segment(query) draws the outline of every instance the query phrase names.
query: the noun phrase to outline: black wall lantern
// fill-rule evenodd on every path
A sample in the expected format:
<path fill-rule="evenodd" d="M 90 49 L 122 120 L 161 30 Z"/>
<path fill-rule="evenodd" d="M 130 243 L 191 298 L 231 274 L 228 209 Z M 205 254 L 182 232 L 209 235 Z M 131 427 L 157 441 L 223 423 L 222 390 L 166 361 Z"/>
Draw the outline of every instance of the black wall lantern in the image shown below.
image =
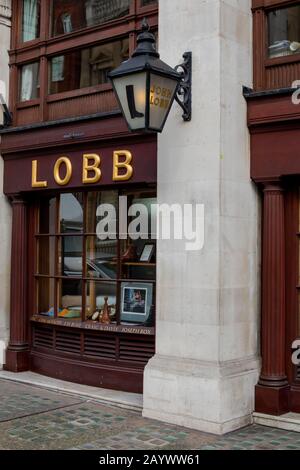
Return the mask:
<path fill-rule="evenodd" d="M 155 38 L 150 29 L 146 19 L 144 19 L 142 25 L 142 32 L 138 35 L 137 42 L 138 46 L 130 59 L 124 62 L 109 74 L 115 93 L 124 116 L 131 131 L 147 131 L 162 132 L 162 131 L 175 98 L 184 111 L 183 118 L 186 122 L 191 120 L 191 74 L 192 56 L 190 51 L 184 54 L 184 62 L 173 69 L 168 65 L 160 60 L 160 56 L 155 47 Z"/>

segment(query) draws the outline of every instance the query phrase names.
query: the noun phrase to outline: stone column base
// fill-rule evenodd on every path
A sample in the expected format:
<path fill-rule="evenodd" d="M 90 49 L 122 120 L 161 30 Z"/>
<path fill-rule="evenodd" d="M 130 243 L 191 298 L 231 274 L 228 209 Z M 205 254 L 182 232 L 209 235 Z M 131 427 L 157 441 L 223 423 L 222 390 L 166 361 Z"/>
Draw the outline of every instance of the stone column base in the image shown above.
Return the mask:
<path fill-rule="evenodd" d="M 232 361 L 224 363 L 213 363 L 156 355 L 149 362 L 145 369 L 144 378 L 144 392 L 143 417 L 155 419 L 205 432 L 221 435 L 251 424 L 254 407 L 254 396 L 255 388 L 258 378 L 260 366 L 259 360 L 254 356 L 241 361 Z"/>

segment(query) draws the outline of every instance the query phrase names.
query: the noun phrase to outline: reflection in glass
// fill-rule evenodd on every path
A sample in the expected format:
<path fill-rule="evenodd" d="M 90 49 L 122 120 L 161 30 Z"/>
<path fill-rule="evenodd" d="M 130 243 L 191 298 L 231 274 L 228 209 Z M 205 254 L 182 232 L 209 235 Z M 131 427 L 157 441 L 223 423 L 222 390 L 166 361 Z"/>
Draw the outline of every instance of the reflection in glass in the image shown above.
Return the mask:
<path fill-rule="evenodd" d="M 100 241 L 96 236 L 88 236 L 87 239 L 87 243 L 86 248 L 87 252 L 86 256 L 87 266 L 87 277 L 91 277 L 95 279 L 116 279 L 117 261 L 117 240 Z"/>
<path fill-rule="evenodd" d="M 48 278 L 39 278 L 36 283 L 37 289 L 37 313 L 41 315 L 52 317 L 54 316 L 54 279 Z"/>
<path fill-rule="evenodd" d="M 33 62 L 35 63 L 28 64 L 21 67 L 21 73 L 20 96 L 20 101 L 22 102 L 39 98 L 39 92 L 40 88 L 39 83 L 39 62 Z"/>
<path fill-rule="evenodd" d="M 50 64 L 50 73 L 49 94 L 59 93 L 106 83 L 109 83 L 108 74 L 109 72 L 120 65 L 125 60 L 129 58 L 129 44 L 128 37 L 124 39 L 115 41 L 86 49 L 81 49 L 62 55 L 52 58 Z"/>
<path fill-rule="evenodd" d="M 152 4 L 158 3 L 158 0 L 141 0 L 141 5 L 142 7 L 145 6 Z"/>
<path fill-rule="evenodd" d="M 82 282 L 80 279 L 76 280 L 62 279 L 58 282 L 58 308 L 57 317 L 72 320 L 78 320 L 81 318 L 82 304 Z"/>
<path fill-rule="evenodd" d="M 74 232 L 77 233 L 83 231 L 83 193 L 67 193 L 61 195 L 60 200 L 60 229 L 61 233 L 70 233 Z"/>
<path fill-rule="evenodd" d="M 59 272 L 62 276 L 71 277 L 82 277 L 82 264 L 83 260 L 82 256 L 83 248 L 83 238 L 80 236 L 64 236 L 60 238 L 59 245 Z"/>
<path fill-rule="evenodd" d="M 28 41 L 33 40 L 39 37 L 40 25 L 40 0 L 23 0 L 23 4 L 22 27 L 22 41 L 24 42 Z"/>
<path fill-rule="evenodd" d="M 37 258 L 38 262 L 37 271 L 39 274 L 46 275 L 55 276 L 55 237 L 39 237 L 37 243 Z"/>
<path fill-rule="evenodd" d="M 56 234 L 56 197 L 44 197 L 40 199 L 39 223 L 39 234 Z"/>
<path fill-rule="evenodd" d="M 98 224 L 105 218 L 109 223 L 103 227 L 112 238 L 116 238 L 116 230 L 118 203 L 118 195 L 117 191 L 104 191 L 102 192 L 91 192 L 88 194 L 87 209 L 87 233 L 96 233 L 97 229 Z M 109 208 L 105 205 L 111 206 Z M 107 210 L 109 209 L 109 214 L 108 214 Z"/>
<path fill-rule="evenodd" d="M 130 0 L 91 0 L 75 2 L 68 0 L 53 0 L 52 5 L 52 36 L 69 33 L 86 27 L 90 27 L 125 16 L 129 13 Z"/>
<path fill-rule="evenodd" d="M 116 311 L 116 282 L 111 281 L 106 282 L 87 281 L 86 304 L 86 319 L 97 321 L 101 320 L 101 316 L 106 296 L 108 299 L 108 303 L 110 314 L 111 321 L 115 321 Z M 97 312 L 100 314 L 97 316 Z"/>
<path fill-rule="evenodd" d="M 268 14 L 269 51 L 269 57 L 274 58 L 283 56 L 292 55 L 296 53 L 300 53 L 300 6 L 290 6 L 292 7 L 279 9 L 272 11 Z"/>

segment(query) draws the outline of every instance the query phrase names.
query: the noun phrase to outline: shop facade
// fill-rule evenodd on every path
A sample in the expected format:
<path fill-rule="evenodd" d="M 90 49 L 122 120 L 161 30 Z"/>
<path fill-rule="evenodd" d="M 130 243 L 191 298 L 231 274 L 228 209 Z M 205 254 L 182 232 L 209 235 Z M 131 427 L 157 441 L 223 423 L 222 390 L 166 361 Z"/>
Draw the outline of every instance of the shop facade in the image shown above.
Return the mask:
<path fill-rule="evenodd" d="M 143 416 L 221 434 L 251 423 L 253 411 L 276 414 L 299 410 L 299 369 L 292 361 L 292 344 L 299 336 L 299 166 L 298 162 L 299 106 L 293 103 L 296 91 L 293 84 L 299 78 L 299 2 L 291 0 L 213 0 L 209 2 L 171 0 L 157 1 L 104 1 L 78 2 L 15 1 L 10 55 L 10 104 L 14 123 L 2 133 L 1 151 L 4 159 L 4 191 L 12 206 L 12 233 L 10 339 L 6 354 L 5 369 L 12 371 L 30 370 L 70 381 L 143 394 Z M 182 110 L 175 103 L 161 135 L 129 133 L 106 75 L 132 54 L 144 15 L 158 38 L 160 57 L 174 68 L 181 61 L 183 52 L 192 51 L 192 121 L 182 122 Z M 148 229 L 144 240 L 130 240 L 129 225 L 121 226 L 119 207 L 126 198 L 128 206 L 140 203 L 147 211 L 152 204 L 205 205 L 204 244 L 200 251 L 186 250 L 186 240 L 155 240 Z M 111 239 L 102 241 L 98 229 L 105 214 L 99 208 L 102 204 L 116 209 Z"/>
<path fill-rule="evenodd" d="M 299 367 L 295 342 L 299 337 L 299 175 L 300 171 L 298 154 L 299 150 L 299 106 L 300 48 L 300 7 L 298 1 L 272 1 L 254 0 L 253 4 L 254 26 L 254 90 L 245 90 L 248 107 L 248 124 L 251 135 L 251 177 L 261 192 L 263 204 L 262 219 L 262 233 L 261 342 L 262 367 L 255 395 L 255 410 L 260 413 L 281 415 L 290 411 L 300 413 Z"/>
<path fill-rule="evenodd" d="M 212 2 L 165 0 L 159 4 L 152 0 L 84 2 L 59 2 L 16 0 L 13 4 L 13 16 L 10 54 L 10 106 L 14 123 L 2 133 L 1 149 L 4 161 L 4 192 L 11 202 L 12 219 L 10 339 L 6 352 L 5 369 L 14 372 L 29 370 L 74 382 L 143 393 L 143 414 L 148 417 L 220 434 L 248 424 L 252 419 L 255 386 L 259 372 L 258 342 L 259 322 L 259 196 L 249 177 L 250 147 L 242 85 L 252 88 L 252 18 L 250 1 L 217 0 Z M 136 45 L 136 36 L 145 15 L 153 33 L 158 32 L 160 58 L 173 67 L 180 63 L 184 52 L 192 52 L 192 121 L 183 122 L 181 108 L 175 103 L 160 136 L 129 133 L 107 77 L 108 72 L 131 55 Z M 131 241 L 115 216 L 115 239 L 104 242 L 98 238 L 99 205 L 108 204 L 116 209 L 125 195 L 129 204 L 180 206 L 200 204 L 204 206 L 204 246 L 197 251 L 186 250 L 186 239 L 153 240 L 149 232 L 143 241 Z M 143 303 L 143 310 L 133 311 L 135 303 Z"/>
<path fill-rule="evenodd" d="M 3 133 L 2 145 L 4 164 L 4 192 L 12 206 L 10 339 L 6 352 L 5 369 L 16 372 L 28 370 L 74 382 L 140 393 L 143 389 L 143 369 L 155 351 L 156 241 L 149 231 L 133 241 L 127 231 L 133 215 L 122 223 L 119 216 L 121 203 L 126 205 L 126 214 L 131 206 L 138 204 L 148 211 L 156 201 L 157 146 L 155 135 L 134 135 L 129 132 L 118 108 L 107 74 L 134 50 L 142 18 L 147 16 L 153 30 L 157 32 L 157 1 L 132 2 L 124 0 L 111 2 L 60 2 L 14 1 L 10 63 L 11 71 L 10 94 L 13 125 Z M 109 207 L 115 210 L 106 237 L 99 235 L 99 226 L 107 213 L 100 208 Z"/>

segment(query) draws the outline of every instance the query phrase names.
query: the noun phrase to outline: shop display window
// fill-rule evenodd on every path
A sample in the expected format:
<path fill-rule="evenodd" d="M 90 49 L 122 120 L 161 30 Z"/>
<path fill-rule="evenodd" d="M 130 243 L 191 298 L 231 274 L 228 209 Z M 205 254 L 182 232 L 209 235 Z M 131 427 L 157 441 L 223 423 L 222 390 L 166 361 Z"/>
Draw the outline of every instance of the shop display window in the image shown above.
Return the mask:
<path fill-rule="evenodd" d="M 300 53 L 300 5 L 290 6 L 290 7 L 273 10 L 268 13 L 268 52 L 269 58 L 275 58 L 285 56 L 289 56 Z"/>
<path fill-rule="evenodd" d="M 44 318 L 55 318 L 83 324 L 97 323 L 121 325 L 153 326 L 155 309 L 156 251 L 155 228 L 154 224 L 156 199 L 155 192 L 150 189 L 146 191 L 123 192 L 119 191 L 104 191 L 64 193 L 57 197 L 42 197 L 37 210 L 35 244 L 36 270 L 35 274 L 36 290 L 36 310 L 34 314 Z M 120 197 L 126 201 L 127 208 L 139 208 L 132 212 L 128 211 L 126 217 L 120 216 Z M 140 217 L 142 212 L 144 216 L 142 223 Z"/>

